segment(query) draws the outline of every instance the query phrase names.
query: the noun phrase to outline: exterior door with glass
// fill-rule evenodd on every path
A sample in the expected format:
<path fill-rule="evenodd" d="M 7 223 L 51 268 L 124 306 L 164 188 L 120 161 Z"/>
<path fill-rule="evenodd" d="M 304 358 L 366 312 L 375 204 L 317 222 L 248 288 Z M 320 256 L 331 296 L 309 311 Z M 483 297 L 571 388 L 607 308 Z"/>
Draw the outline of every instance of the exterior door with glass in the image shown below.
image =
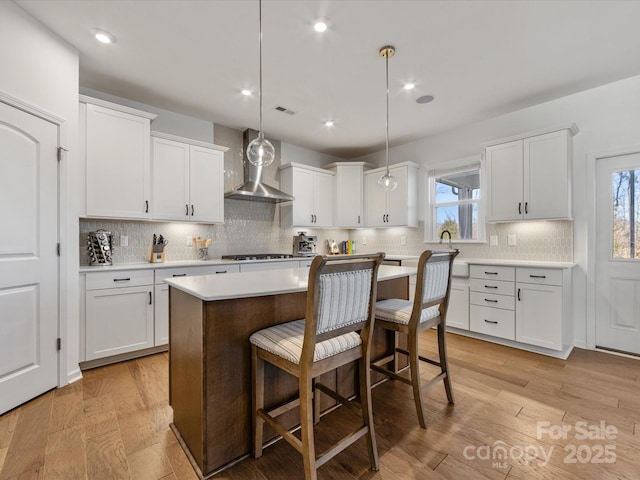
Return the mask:
<path fill-rule="evenodd" d="M 596 163 L 596 264 L 595 288 L 596 302 L 596 347 L 616 351 L 640 355 L 640 241 L 640 153 L 636 153 L 598 159 Z"/>

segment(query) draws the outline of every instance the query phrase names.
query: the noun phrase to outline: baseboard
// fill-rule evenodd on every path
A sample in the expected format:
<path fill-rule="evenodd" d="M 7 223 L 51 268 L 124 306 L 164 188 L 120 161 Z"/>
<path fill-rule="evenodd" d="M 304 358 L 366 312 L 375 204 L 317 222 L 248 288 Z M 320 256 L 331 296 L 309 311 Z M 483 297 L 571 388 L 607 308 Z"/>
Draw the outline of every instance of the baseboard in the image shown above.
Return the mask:
<path fill-rule="evenodd" d="M 67 385 L 73 383 L 82 379 L 83 378 L 82 371 L 78 368 L 74 370 L 67 373 L 66 382 Z"/>

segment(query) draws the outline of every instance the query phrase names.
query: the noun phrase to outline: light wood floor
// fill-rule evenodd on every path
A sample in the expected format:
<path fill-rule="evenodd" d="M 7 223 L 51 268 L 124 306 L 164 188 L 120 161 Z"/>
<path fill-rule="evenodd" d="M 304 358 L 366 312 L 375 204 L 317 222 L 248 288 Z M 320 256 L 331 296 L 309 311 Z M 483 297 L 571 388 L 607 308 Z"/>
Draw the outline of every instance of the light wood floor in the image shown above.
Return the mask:
<path fill-rule="evenodd" d="M 374 411 L 381 471 L 370 472 L 363 439 L 319 469 L 320 480 L 374 479 L 379 480 L 418 479 L 640 479 L 640 361 L 584 350 L 575 350 L 567 362 L 454 335 L 449 335 L 449 352 L 456 405 L 448 407 L 443 387 L 429 391 L 429 429 L 419 429 L 409 387 L 398 382 L 388 382 L 373 389 Z M 66 480 L 81 479 L 186 480 L 197 479 L 192 468 L 168 427 L 172 413 L 168 405 L 167 354 L 161 354 L 84 372 L 83 381 L 46 394 L 0 417 L 0 479 L 26 479 Z M 248 459 L 214 478 L 221 480 L 279 480 L 302 479 L 301 457 L 283 441 L 267 448 L 261 460 Z M 317 429 L 319 451 L 340 432 L 350 428 L 351 413 L 341 408 L 324 417 Z M 434 332 L 426 332 L 422 340 L 423 353 L 435 352 Z M 586 430 L 598 438 L 583 439 Z"/>

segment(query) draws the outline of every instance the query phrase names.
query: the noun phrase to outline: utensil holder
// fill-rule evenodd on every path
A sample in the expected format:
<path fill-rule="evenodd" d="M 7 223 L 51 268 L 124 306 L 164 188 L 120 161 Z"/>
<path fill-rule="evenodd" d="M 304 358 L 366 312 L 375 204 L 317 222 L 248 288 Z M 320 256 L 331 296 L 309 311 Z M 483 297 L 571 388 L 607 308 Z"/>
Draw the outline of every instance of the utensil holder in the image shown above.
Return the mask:
<path fill-rule="evenodd" d="M 150 258 L 150 263 L 163 263 L 165 262 L 165 258 L 164 245 L 152 245 L 151 253 Z"/>

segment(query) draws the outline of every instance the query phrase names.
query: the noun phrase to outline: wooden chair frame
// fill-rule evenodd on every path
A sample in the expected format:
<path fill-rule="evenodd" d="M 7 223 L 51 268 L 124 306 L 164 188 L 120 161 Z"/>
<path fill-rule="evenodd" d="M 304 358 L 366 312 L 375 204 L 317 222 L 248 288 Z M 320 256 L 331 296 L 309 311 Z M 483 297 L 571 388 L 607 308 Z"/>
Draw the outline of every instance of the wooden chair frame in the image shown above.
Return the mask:
<path fill-rule="evenodd" d="M 446 317 L 449 303 L 453 262 L 460 250 L 441 252 L 426 250 L 420 255 L 418 264 L 416 286 L 411 316 L 408 324 L 402 324 L 378 318 L 374 321 L 376 326 L 407 335 L 408 343 L 408 350 L 396 346 L 394 353 L 371 363 L 371 369 L 412 386 L 417 415 L 421 427 L 426 428 L 426 418 L 423 398 L 423 394 L 441 380 L 444 381 L 447 398 L 450 405 L 455 403 L 451 382 L 446 351 Z M 425 287 L 425 270 L 428 263 L 438 262 L 449 261 L 448 279 L 445 295 L 427 302 L 423 302 L 423 295 Z M 439 362 L 419 355 L 419 334 L 424 331 L 437 325 Z M 428 381 L 425 385 L 421 385 L 420 370 L 420 360 L 441 368 L 440 373 Z M 420 318 L 423 310 L 439 304 L 439 316 L 421 323 Z M 408 356 L 408 365 L 400 369 L 393 371 L 384 366 L 393 361 L 394 369 L 398 364 L 397 353 Z M 411 377 L 407 378 L 400 374 L 409 368 Z"/>
<path fill-rule="evenodd" d="M 374 255 L 316 256 L 310 267 L 306 305 L 304 341 L 300 360 L 297 364 L 252 344 L 252 368 L 253 454 L 256 459 L 262 455 L 264 422 L 268 424 L 302 455 L 306 480 L 316 480 L 318 468 L 360 438 L 366 436 L 371 468 L 378 471 L 379 465 L 372 410 L 370 368 L 370 349 L 373 333 L 374 310 L 377 288 L 377 270 L 385 254 L 379 253 Z M 371 269 L 371 284 L 367 320 L 316 335 L 320 306 L 320 279 L 323 274 Z M 319 390 L 345 405 L 356 410 L 361 416 L 364 424 L 316 457 L 313 426 L 320 420 Z M 268 411 L 264 409 L 264 364 L 265 360 L 299 379 L 299 397 Z M 356 360 L 358 360 L 360 409 L 331 389 L 315 380 L 318 376 Z M 362 341 L 361 345 L 319 361 L 313 362 L 316 343 L 342 335 L 349 332 L 359 332 Z M 300 439 L 278 422 L 275 418 L 298 406 L 300 410 Z"/>

